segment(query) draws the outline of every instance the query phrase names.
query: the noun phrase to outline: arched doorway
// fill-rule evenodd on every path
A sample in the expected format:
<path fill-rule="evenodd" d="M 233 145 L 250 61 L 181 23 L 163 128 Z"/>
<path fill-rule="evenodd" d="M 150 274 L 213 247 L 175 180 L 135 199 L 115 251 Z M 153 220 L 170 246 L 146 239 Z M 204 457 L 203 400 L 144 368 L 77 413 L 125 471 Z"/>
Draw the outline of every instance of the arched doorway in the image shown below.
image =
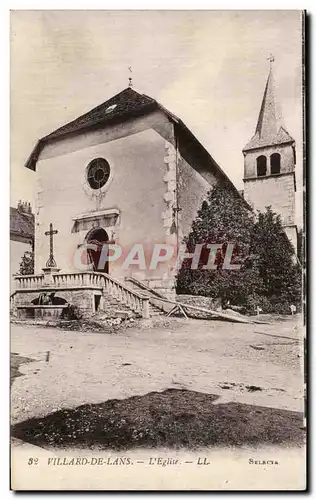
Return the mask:
<path fill-rule="evenodd" d="M 89 262 L 93 264 L 93 271 L 108 273 L 109 271 L 109 264 L 107 259 L 102 266 L 100 262 L 100 258 L 103 246 L 109 242 L 109 238 L 107 232 L 101 228 L 97 228 L 92 230 L 87 234 L 86 239 L 86 243 L 92 244 L 97 246 L 97 249 L 88 249 Z"/>

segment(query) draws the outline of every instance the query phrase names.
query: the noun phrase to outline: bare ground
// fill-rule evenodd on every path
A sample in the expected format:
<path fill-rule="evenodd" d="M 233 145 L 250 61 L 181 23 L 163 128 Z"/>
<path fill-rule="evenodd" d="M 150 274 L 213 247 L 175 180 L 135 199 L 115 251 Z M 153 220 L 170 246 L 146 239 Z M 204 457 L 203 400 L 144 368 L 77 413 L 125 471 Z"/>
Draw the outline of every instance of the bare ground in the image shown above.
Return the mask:
<path fill-rule="evenodd" d="M 12 424 L 22 423 L 15 428 L 16 436 L 40 444 L 62 445 L 66 434 L 64 422 L 69 422 L 70 445 L 75 442 L 92 445 L 94 440 L 105 446 L 110 446 L 115 435 L 118 449 L 135 445 L 154 446 L 197 446 L 201 444 L 253 443 L 260 442 L 292 442 L 297 444 L 302 441 L 302 415 L 303 405 L 302 334 L 299 318 L 289 318 L 266 325 L 251 325 L 211 321 L 160 318 L 155 321 L 148 320 L 142 328 L 136 326 L 112 335 L 108 334 L 67 331 L 31 326 L 12 325 L 12 352 L 35 360 L 18 367 L 23 376 L 16 379 L 12 388 Z"/>

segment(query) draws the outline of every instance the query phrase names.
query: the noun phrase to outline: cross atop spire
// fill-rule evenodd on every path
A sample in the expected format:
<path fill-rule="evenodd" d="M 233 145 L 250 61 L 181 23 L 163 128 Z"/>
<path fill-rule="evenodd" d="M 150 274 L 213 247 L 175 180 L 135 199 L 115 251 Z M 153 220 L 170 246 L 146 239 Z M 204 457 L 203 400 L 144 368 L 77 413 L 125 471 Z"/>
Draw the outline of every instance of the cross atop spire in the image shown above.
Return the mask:
<path fill-rule="evenodd" d="M 132 76 L 131 74 L 129 78 L 129 82 L 128 86 L 129 88 L 133 88 L 132 77 Z M 130 65 L 128 68 L 128 69 L 132 75 L 132 69 Z"/>
<path fill-rule="evenodd" d="M 266 59 L 270 61 L 270 71 L 272 68 L 272 64 L 275 60 L 274 56 L 272 56 L 274 55 L 270 53 L 270 56 Z"/>

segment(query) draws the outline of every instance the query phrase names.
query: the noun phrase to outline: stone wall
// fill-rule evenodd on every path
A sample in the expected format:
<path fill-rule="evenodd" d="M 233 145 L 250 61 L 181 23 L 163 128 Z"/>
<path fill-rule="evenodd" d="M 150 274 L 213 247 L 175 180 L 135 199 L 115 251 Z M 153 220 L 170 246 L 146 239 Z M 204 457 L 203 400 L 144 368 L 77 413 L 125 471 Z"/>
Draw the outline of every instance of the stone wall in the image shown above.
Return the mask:
<path fill-rule="evenodd" d="M 89 313 L 94 311 L 94 295 L 97 291 L 90 289 L 81 289 L 73 290 L 69 289 L 65 290 L 54 289 L 48 289 L 34 290 L 28 289 L 30 290 L 17 290 L 14 299 L 14 305 L 13 309 L 16 313 L 16 306 L 27 305 L 31 305 L 33 299 L 38 298 L 41 292 L 47 292 L 48 294 L 54 291 L 56 297 L 60 297 L 66 300 L 70 304 L 77 306 L 84 314 Z"/>
<path fill-rule="evenodd" d="M 176 300 L 181 303 L 194 306 L 212 310 L 214 311 L 215 310 L 221 306 L 221 299 L 218 299 L 210 297 L 203 296 L 199 296 L 184 294 L 179 294 L 181 295 L 177 295 Z"/>
<path fill-rule="evenodd" d="M 184 158 L 179 158 L 178 197 L 178 204 L 180 209 L 179 213 L 179 217 L 181 232 L 181 236 L 186 236 L 190 233 L 193 220 L 196 218 L 198 210 L 201 208 L 202 202 L 206 199 L 208 191 L 215 185 L 217 181 L 214 176 L 208 173 L 208 181 L 190 165 L 188 163 Z"/>
<path fill-rule="evenodd" d="M 297 230 L 296 226 L 285 226 L 284 229 L 290 242 L 291 242 L 295 250 L 296 255 L 297 253 Z"/>
<path fill-rule="evenodd" d="M 244 187 L 244 196 L 249 205 L 256 210 L 265 211 L 266 207 L 271 205 L 273 211 L 281 215 L 283 225 L 295 225 L 295 204 L 294 173 L 289 173 L 289 174 L 258 178 L 254 180 L 245 180 Z"/>

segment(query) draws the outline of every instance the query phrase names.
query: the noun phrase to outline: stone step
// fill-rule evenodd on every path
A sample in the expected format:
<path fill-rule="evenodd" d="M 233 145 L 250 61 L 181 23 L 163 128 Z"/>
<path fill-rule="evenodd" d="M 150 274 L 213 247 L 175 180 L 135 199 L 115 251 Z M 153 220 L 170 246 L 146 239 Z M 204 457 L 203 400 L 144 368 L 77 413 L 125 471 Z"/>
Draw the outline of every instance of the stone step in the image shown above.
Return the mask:
<path fill-rule="evenodd" d="M 104 298 L 102 310 L 103 311 L 110 314 L 114 317 L 123 317 L 119 315 L 131 313 L 134 318 L 140 315 L 131 310 L 129 306 L 123 303 L 117 298 L 112 296 L 108 292 L 103 291 L 103 296 Z M 155 316 L 160 316 L 164 314 L 160 309 L 149 303 L 149 313 L 150 317 Z M 135 291 L 140 293 L 145 296 L 150 296 L 147 292 L 139 287 L 135 284 L 128 281 L 128 287 Z M 118 316 L 115 315 L 116 311 L 118 311 Z"/>
<path fill-rule="evenodd" d="M 100 313 L 104 312 L 104 313 L 113 318 L 129 318 L 133 317 L 134 318 L 138 316 L 134 311 L 132 311 L 130 307 L 123 303 L 115 297 L 112 296 L 106 292 L 103 292 L 103 297 L 104 297 L 102 310 L 100 308 Z"/>

